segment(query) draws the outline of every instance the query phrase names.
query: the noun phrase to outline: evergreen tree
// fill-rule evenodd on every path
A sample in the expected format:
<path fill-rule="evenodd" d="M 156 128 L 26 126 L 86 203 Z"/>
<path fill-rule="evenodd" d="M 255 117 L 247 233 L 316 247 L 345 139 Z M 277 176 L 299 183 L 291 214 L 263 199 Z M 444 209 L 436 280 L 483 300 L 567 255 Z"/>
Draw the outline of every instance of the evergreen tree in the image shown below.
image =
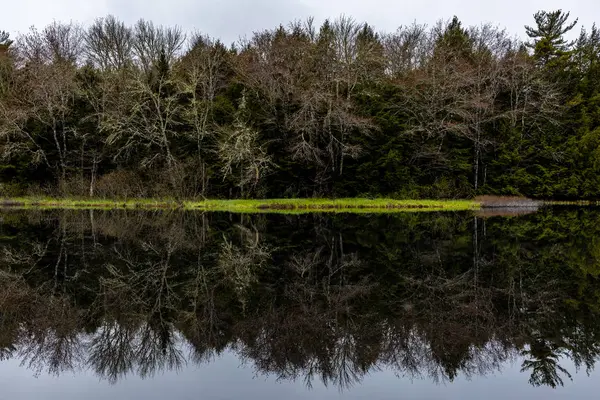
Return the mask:
<path fill-rule="evenodd" d="M 526 34 L 534 41 L 528 43 L 528 46 L 534 50 L 534 57 L 545 65 L 554 59 L 563 57 L 569 51 L 572 44 L 565 39 L 564 35 L 570 31 L 576 26 L 578 19 L 576 19 L 572 22 L 568 23 L 570 13 L 561 10 L 551 11 L 539 11 L 534 16 L 536 27 L 526 26 Z"/>

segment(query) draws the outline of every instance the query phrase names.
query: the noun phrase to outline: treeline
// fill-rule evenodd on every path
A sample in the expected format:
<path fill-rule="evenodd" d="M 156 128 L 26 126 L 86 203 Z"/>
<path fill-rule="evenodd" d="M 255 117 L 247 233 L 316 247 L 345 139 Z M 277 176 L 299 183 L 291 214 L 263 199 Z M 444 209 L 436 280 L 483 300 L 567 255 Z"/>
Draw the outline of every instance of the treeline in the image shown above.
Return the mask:
<path fill-rule="evenodd" d="M 201 34 L 186 34 L 176 27 L 164 27 L 142 20 L 130 27 L 110 15 L 87 27 L 56 22 L 39 31 L 35 29 L 11 41 L 7 34 L 0 34 L 0 142 L 2 195 L 19 195 L 36 189 L 59 195 L 127 197 L 298 197 L 323 196 L 468 197 L 478 194 L 524 195 L 541 198 L 598 198 L 600 194 L 600 31 L 594 26 L 570 43 L 565 37 L 577 23 L 561 10 L 537 13 L 525 32 L 530 40 L 523 42 L 491 24 L 465 28 L 456 17 L 429 27 L 417 24 L 401 27 L 393 33 L 377 33 L 374 28 L 344 16 L 316 26 L 311 19 L 260 32 L 231 47 Z"/>

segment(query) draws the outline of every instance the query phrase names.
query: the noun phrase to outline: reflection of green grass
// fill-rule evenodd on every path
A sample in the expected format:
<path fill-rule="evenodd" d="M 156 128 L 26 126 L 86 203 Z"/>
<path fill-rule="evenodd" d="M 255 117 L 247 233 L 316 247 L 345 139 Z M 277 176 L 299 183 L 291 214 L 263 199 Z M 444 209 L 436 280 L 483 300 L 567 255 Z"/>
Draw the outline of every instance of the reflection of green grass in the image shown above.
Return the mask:
<path fill-rule="evenodd" d="M 350 198 L 346 199 L 277 199 L 255 200 L 219 200 L 185 201 L 150 199 L 120 200 L 104 199 L 64 199 L 42 198 L 15 198 L 0 200 L 0 206 L 16 208 L 51 209 L 124 209 L 178 209 L 235 212 L 267 212 L 290 213 L 315 212 L 346 212 L 357 213 L 364 212 L 373 213 L 417 211 L 453 211 L 479 209 L 479 203 L 468 200 L 406 200 Z"/>

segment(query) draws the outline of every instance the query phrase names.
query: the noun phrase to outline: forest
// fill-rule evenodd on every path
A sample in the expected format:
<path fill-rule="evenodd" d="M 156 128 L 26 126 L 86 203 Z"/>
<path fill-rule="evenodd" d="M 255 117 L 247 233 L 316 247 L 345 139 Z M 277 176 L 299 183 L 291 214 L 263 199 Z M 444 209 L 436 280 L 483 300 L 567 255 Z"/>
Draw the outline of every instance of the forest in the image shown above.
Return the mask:
<path fill-rule="evenodd" d="M 596 26 L 582 27 L 564 10 L 537 12 L 522 32 L 509 32 L 490 23 L 466 27 L 457 16 L 430 26 L 415 23 L 390 32 L 378 32 L 375 27 L 344 15 L 317 25 L 312 18 L 257 32 L 231 45 L 199 33 L 140 20 L 130 27 L 113 15 L 98 19 L 90 25 L 56 22 L 13 38 L 0 31 L 0 195 L 13 197 L 41 193 L 53 196 L 119 198 L 284 198 L 311 197 L 470 198 L 477 195 L 516 195 L 547 199 L 598 199 L 600 195 L 600 31 Z"/>

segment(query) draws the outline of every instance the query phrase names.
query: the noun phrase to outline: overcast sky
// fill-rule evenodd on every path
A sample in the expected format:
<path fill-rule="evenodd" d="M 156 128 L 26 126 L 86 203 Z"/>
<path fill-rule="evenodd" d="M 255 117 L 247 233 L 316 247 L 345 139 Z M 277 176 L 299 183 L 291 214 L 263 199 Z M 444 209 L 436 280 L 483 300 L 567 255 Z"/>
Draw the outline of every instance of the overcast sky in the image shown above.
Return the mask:
<path fill-rule="evenodd" d="M 40 28 L 53 21 L 76 21 L 87 25 L 97 17 L 112 14 L 130 24 L 141 18 L 165 25 L 179 25 L 187 31 L 199 31 L 221 39 L 228 44 L 254 31 L 274 27 L 281 23 L 313 16 L 319 22 L 328 17 L 334 17 L 345 14 L 374 25 L 377 31 L 392 31 L 401 25 L 409 24 L 414 21 L 430 24 L 441 18 L 446 19 L 456 14 L 466 25 L 471 25 L 490 22 L 507 28 L 511 34 L 524 36 L 524 24 L 533 24 L 532 14 L 541 9 L 548 10 L 561 9 L 571 11 L 571 16 L 579 18 L 580 24 L 590 28 L 596 17 L 600 21 L 600 0 L 410 0 L 186 0 L 17 0 L 3 3 L 0 18 L 0 30 L 6 30 L 15 36 L 19 32 L 26 32 L 32 24 Z"/>

